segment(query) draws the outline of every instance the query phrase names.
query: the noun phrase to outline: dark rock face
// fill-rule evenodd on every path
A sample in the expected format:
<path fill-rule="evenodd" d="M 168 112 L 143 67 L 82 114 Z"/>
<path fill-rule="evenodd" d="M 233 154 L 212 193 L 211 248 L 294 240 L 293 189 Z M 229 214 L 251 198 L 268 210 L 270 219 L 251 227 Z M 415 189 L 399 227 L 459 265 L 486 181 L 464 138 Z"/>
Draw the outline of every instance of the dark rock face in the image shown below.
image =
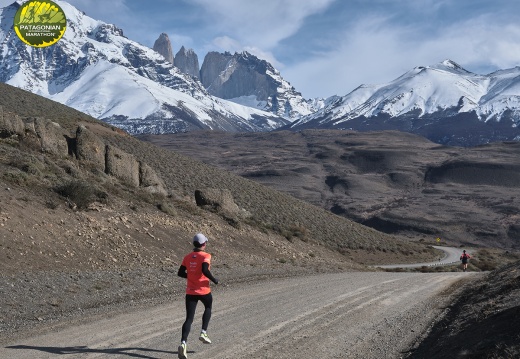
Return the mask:
<path fill-rule="evenodd" d="M 206 55 L 200 71 L 200 80 L 209 93 L 217 97 L 225 99 L 235 99 L 243 97 L 254 97 L 257 103 L 256 108 L 271 112 L 279 116 L 292 120 L 299 118 L 304 113 L 310 113 L 310 106 L 302 96 L 286 81 L 282 78 L 277 70 L 268 62 L 246 52 L 232 54 L 228 52 L 222 53 L 210 52 Z"/>
<path fill-rule="evenodd" d="M 183 45 L 175 56 L 174 61 L 174 65 L 182 72 L 191 76 L 195 78 L 200 78 L 199 69 L 199 64 L 197 55 L 193 49 L 187 49 L 187 51 Z"/>
<path fill-rule="evenodd" d="M 269 70 L 274 73 L 275 71 L 267 61 L 259 59 L 246 53 L 232 55 L 228 52 L 223 54 L 212 52 L 206 56 L 201 69 L 201 79 L 203 84 L 211 94 L 221 98 L 228 99 L 244 96 L 255 95 L 258 101 L 267 101 L 271 95 L 275 95 L 278 84 L 265 73 Z"/>
<path fill-rule="evenodd" d="M 218 79 L 221 73 L 226 67 L 232 56 L 231 54 L 227 52 L 223 54 L 216 52 L 208 52 L 205 57 L 202 66 L 200 70 L 200 79 L 205 88 L 209 90 L 211 87 L 215 87 L 209 92 L 213 94 L 219 86 L 217 78 Z M 214 82 L 216 82 L 215 86 L 212 86 Z"/>
<path fill-rule="evenodd" d="M 174 57 L 171 43 L 167 34 L 163 32 L 155 42 L 153 47 L 153 51 L 154 50 L 160 54 L 169 62 L 173 64 L 174 62 Z"/>

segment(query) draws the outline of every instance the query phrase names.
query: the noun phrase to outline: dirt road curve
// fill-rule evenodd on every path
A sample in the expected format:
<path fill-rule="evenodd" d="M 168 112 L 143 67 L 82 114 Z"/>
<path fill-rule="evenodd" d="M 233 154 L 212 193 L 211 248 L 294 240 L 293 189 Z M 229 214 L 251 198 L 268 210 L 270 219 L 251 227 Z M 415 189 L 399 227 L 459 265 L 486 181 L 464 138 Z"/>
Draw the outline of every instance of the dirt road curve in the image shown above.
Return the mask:
<path fill-rule="evenodd" d="M 461 248 L 450 247 L 436 246 L 432 246 L 435 248 L 444 252 L 444 256 L 439 258 L 439 260 L 434 262 L 415 263 L 409 264 L 403 264 L 381 265 L 375 265 L 372 267 L 387 268 L 419 268 L 425 266 L 451 265 L 455 263 L 460 263 L 459 259 L 462 252 Z"/>
<path fill-rule="evenodd" d="M 214 288 L 214 308 L 209 330 L 213 345 L 205 345 L 198 341 L 201 311 L 200 303 L 188 343 L 188 358 L 197 358 L 401 358 L 402 353 L 442 310 L 447 300 L 446 289 L 461 279 L 476 275 L 471 273 L 341 273 L 282 279 Z M 180 299 L 170 304 L 126 313 L 54 331 L 37 337 L 25 338 L 3 345 L 0 349 L 0 358 L 111 358 L 176 358 L 184 312 L 184 302 Z"/>

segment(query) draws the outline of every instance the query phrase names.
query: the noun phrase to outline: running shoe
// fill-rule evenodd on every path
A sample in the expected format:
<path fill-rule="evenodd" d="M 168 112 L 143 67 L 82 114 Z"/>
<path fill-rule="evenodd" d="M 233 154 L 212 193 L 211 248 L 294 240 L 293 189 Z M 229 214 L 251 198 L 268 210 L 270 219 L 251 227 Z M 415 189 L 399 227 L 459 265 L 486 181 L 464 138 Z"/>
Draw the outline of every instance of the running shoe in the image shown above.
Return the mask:
<path fill-rule="evenodd" d="M 202 333 L 202 331 L 199 337 L 199 340 L 204 343 L 207 344 L 211 344 L 211 341 L 208 336 L 207 333 Z"/>
<path fill-rule="evenodd" d="M 182 343 L 178 348 L 178 358 L 181 359 L 187 359 L 187 347 L 185 343 Z"/>

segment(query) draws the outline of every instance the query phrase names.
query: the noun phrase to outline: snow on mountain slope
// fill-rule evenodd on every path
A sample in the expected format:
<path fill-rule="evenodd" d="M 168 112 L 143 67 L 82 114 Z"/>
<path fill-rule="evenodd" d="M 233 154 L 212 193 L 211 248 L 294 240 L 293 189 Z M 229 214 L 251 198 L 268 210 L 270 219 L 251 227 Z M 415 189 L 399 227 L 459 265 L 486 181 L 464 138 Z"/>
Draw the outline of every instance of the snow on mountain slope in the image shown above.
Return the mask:
<path fill-rule="evenodd" d="M 326 100 L 323 108 L 310 115 L 304 117 L 281 129 L 301 130 L 309 128 L 348 129 L 363 131 L 397 130 L 418 134 L 440 144 L 456 146 L 473 146 L 498 141 L 520 141 L 520 68 L 499 71 L 486 75 L 479 75 L 469 72 L 450 60 L 431 66 L 414 68 L 390 83 L 377 85 L 363 85 L 343 97 L 332 97 Z"/>
<path fill-rule="evenodd" d="M 319 124 L 332 124 L 337 125 L 362 116 L 368 118 L 376 117 L 383 114 L 395 118 L 413 113 L 418 118 L 442 112 L 445 116 L 474 112 L 484 121 L 491 118 L 500 119 L 504 113 L 509 112 L 517 113 L 520 108 L 520 68 L 501 71 L 487 75 L 479 75 L 469 72 L 450 60 L 446 60 L 433 66 L 415 68 L 389 83 L 380 85 L 362 85 L 347 95 L 329 102 L 323 109 L 294 122 L 290 127 L 295 128 L 308 122 L 315 121 Z M 520 122 L 518 116 L 515 123 Z"/>
<path fill-rule="evenodd" d="M 17 2 L 0 10 L 0 81 L 57 101 L 122 128 L 132 133 L 158 133 L 183 131 L 199 128 L 219 129 L 229 131 L 268 131 L 290 122 L 271 113 L 238 105 L 209 95 L 200 82 L 182 73 L 155 51 L 125 37 L 122 30 L 113 25 L 92 19 L 66 2 L 55 0 L 67 15 L 67 29 L 62 39 L 55 45 L 45 48 L 33 48 L 22 43 L 13 32 L 12 27 L 14 16 L 21 3 Z M 142 119 L 144 124 L 137 124 Z"/>
<path fill-rule="evenodd" d="M 486 120 L 495 119 L 500 120 L 504 114 L 508 113 L 515 118 L 520 118 L 520 67 L 513 68 L 515 69 L 501 70 L 493 73 L 489 75 L 489 90 L 480 100 L 477 112 L 481 118 Z M 516 125 L 520 124 L 517 120 Z"/>

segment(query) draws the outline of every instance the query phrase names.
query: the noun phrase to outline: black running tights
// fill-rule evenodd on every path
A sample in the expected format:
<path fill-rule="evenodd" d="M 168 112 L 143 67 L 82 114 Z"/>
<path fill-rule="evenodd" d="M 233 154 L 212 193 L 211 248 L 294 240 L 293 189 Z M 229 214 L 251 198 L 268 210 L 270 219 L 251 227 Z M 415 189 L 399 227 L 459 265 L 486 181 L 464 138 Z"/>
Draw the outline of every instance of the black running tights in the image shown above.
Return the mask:
<path fill-rule="evenodd" d="M 182 340 L 186 342 L 194 319 L 197 304 L 199 300 L 203 303 L 204 307 L 205 307 L 202 319 L 202 329 L 207 330 L 211 316 L 211 311 L 213 298 L 211 293 L 204 295 L 192 295 L 186 294 L 185 302 L 186 306 L 186 319 L 182 327 Z"/>

